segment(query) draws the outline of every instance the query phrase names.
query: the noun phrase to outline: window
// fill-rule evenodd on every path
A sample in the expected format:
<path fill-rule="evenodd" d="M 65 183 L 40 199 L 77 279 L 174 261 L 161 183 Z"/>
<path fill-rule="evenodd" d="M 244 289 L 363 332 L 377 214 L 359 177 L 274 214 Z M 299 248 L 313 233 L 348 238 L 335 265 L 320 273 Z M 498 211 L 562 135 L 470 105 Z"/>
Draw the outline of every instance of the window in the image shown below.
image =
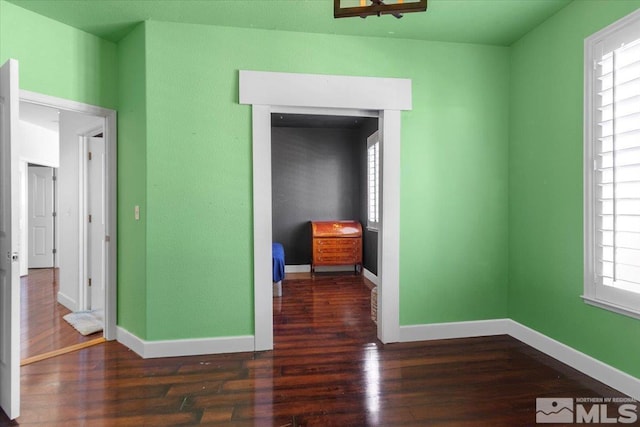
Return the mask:
<path fill-rule="evenodd" d="M 370 229 L 377 230 L 379 225 L 379 208 L 380 180 L 379 155 L 380 147 L 379 132 L 377 131 L 367 138 L 367 166 L 368 212 L 368 218 L 367 227 Z"/>
<path fill-rule="evenodd" d="M 584 194 L 585 229 L 584 292 L 583 298 L 587 303 L 628 315 L 640 318 L 640 10 L 585 39 L 585 87 Z"/>

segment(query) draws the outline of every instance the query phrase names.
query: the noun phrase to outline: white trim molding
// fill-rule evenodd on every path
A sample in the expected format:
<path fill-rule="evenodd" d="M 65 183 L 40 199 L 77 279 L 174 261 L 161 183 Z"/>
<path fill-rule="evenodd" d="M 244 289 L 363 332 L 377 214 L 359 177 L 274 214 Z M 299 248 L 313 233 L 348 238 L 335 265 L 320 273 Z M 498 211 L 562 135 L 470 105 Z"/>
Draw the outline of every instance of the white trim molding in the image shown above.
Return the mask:
<path fill-rule="evenodd" d="M 152 341 L 147 341 L 139 338 L 125 329 L 117 326 L 117 340 L 135 352 L 143 358 L 154 358 L 186 356 L 228 353 L 249 352 L 254 350 L 254 336 L 241 336 L 210 338 L 203 338 L 172 340 Z"/>
<path fill-rule="evenodd" d="M 285 265 L 285 273 L 310 273 L 311 269 L 310 264 L 307 264 L 303 265 Z"/>
<path fill-rule="evenodd" d="M 380 112 L 379 129 L 381 133 L 381 166 L 380 173 L 381 191 L 380 216 L 378 238 L 378 277 L 379 281 L 378 292 L 378 329 L 377 336 L 384 343 L 399 342 L 400 312 L 400 294 L 399 290 L 400 264 L 400 159 L 401 121 L 400 110 L 385 110 Z"/>
<path fill-rule="evenodd" d="M 354 272 L 354 265 L 340 265 L 338 266 L 319 266 L 315 268 L 316 272 Z M 304 264 L 302 265 L 285 265 L 285 273 L 311 273 L 311 268 L 310 264 Z M 372 273 L 365 269 L 363 269 L 364 274 L 369 280 L 374 281 L 369 277 L 367 277 L 367 273 L 371 276 L 376 277 Z M 377 277 L 375 280 L 377 281 Z"/>
<path fill-rule="evenodd" d="M 367 269 L 365 268 L 363 268 L 363 273 L 364 277 L 370 281 L 375 285 L 378 286 L 378 279 L 377 275 L 376 275 Z"/>
<path fill-rule="evenodd" d="M 408 342 L 504 335 L 508 335 L 541 352 L 635 399 L 640 401 L 640 380 L 620 370 L 515 321 L 507 318 L 497 319 L 403 326 L 399 330 L 399 342 Z M 117 340 L 144 358 L 156 358 L 255 351 L 254 344 L 255 336 L 243 336 L 155 341 L 142 340 L 122 327 L 117 327 Z"/>
<path fill-rule="evenodd" d="M 400 173 L 401 111 L 412 109 L 411 80 L 407 79 L 383 78 L 264 72 L 239 70 L 239 104 L 252 104 L 253 178 L 254 311 L 255 350 L 273 349 L 273 323 L 272 300 L 273 296 L 271 262 L 272 225 L 271 164 L 271 113 L 283 111 L 308 114 L 353 116 L 361 113 L 367 116 L 379 117 L 379 128 L 382 134 L 382 150 L 381 162 L 382 182 L 381 229 L 378 245 L 380 289 L 378 293 L 378 338 L 384 343 L 397 342 L 399 338 L 399 289 Z"/>
<path fill-rule="evenodd" d="M 640 379 L 636 378 L 590 356 L 534 330 L 511 319 L 486 320 L 404 326 L 400 327 L 400 342 L 436 340 L 498 335 L 508 335 L 589 376 L 637 400 L 640 400 Z"/>
<path fill-rule="evenodd" d="M 623 142 L 624 136 L 637 131 L 637 126 L 620 128 L 614 121 L 619 118 L 632 117 L 640 111 L 631 103 L 631 108 L 619 114 L 617 108 L 629 108 L 623 106 L 626 96 L 611 96 L 610 100 L 600 95 L 621 86 L 618 81 L 635 81 L 639 75 L 632 65 L 637 62 L 636 53 L 624 53 L 625 49 L 640 40 L 640 8 L 630 14 L 589 36 L 584 40 L 583 173 L 583 229 L 584 247 L 583 258 L 584 302 L 593 306 L 638 319 L 640 315 L 640 295 L 637 276 L 630 272 L 638 266 L 623 260 L 632 246 L 622 244 L 625 237 L 616 237 L 627 229 L 618 226 L 618 218 L 634 212 L 617 211 L 618 202 L 624 199 L 627 204 L 636 202 L 640 197 L 636 190 L 625 193 L 623 198 L 614 190 L 611 195 L 603 194 L 602 186 L 615 188 L 618 183 L 637 180 L 637 176 L 625 172 L 624 179 L 618 178 L 615 172 L 617 165 L 629 165 L 628 148 Z M 619 69 L 617 61 L 628 64 Z M 602 222 L 614 225 L 602 227 Z M 622 143 L 616 146 L 619 137 Z M 605 160 L 609 155 L 612 160 Z"/>
<path fill-rule="evenodd" d="M 609 386 L 628 395 L 636 400 L 640 400 L 640 379 L 634 377 L 592 357 L 545 335 L 510 319 L 507 334 L 536 349 Z"/>
<path fill-rule="evenodd" d="M 254 320 L 255 350 L 268 350 L 273 348 L 273 307 L 272 300 L 273 296 L 272 277 L 272 211 L 271 166 L 271 110 L 269 106 L 253 105 L 252 112 L 253 145 L 252 149 L 253 157 L 253 185 L 252 190 L 253 198 L 254 290 Z"/>
<path fill-rule="evenodd" d="M 412 110 L 411 80 L 407 79 L 307 74 L 268 72 L 239 70 L 239 104 L 305 107 L 325 107 L 351 109 L 384 110 Z"/>
<path fill-rule="evenodd" d="M 319 266 L 315 268 L 315 272 L 354 272 L 354 265 L 340 265 L 336 266 Z M 311 273 L 311 268 L 310 264 L 305 264 L 303 265 L 285 265 L 285 273 Z"/>
<path fill-rule="evenodd" d="M 444 339 L 464 338 L 473 337 L 499 335 L 507 334 L 508 326 L 511 319 L 494 319 L 487 320 L 456 322 L 431 324 L 404 326 L 400 326 L 400 342 L 424 341 Z"/>
<path fill-rule="evenodd" d="M 61 292 L 57 292 L 57 302 L 61 304 L 65 307 L 73 312 L 74 311 L 78 311 L 78 305 L 76 301 L 71 298 L 67 295 Z"/>
<path fill-rule="evenodd" d="M 583 295 L 582 298 L 585 303 L 590 305 L 596 307 L 610 311 L 633 318 L 640 319 L 640 311 L 631 309 L 612 303 L 593 298 Z"/>

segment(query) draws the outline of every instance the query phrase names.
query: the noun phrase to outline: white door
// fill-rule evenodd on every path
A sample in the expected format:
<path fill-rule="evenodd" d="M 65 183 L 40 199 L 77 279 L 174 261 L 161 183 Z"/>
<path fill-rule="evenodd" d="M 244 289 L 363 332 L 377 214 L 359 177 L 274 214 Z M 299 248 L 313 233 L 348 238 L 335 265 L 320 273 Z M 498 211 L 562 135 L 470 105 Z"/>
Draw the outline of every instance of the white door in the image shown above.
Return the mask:
<path fill-rule="evenodd" d="M 88 205 L 90 220 L 88 231 L 88 270 L 90 281 L 90 310 L 97 310 L 104 309 L 105 285 L 105 260 L 106 250 L 105 234 L 106 230 L 105 223 L 105 198 L 106 194 L 105 171 L 106 163 L 104 141 L 103 137 L 93 137 L 87 139 L 89 152 L 88 171 Z"/>
<path fill-rule="evenodd" d="M 29 251 L 28 268 L 52 268 L 54 265 L 54 258 L 53 254 L 54 246 L 54 191 L 53 168 L 49 167 L 33 166 L 29 166 L 28 171 L 29 198 L 28 199 L 28 226 L 29 240 L 28 247 Z"/>
<path fill-rule="evenodd" d="M 19 417 L 20 401 L 20 292 L 18 254 L 19 189 L 18 182 L 18 143 L 17 138 L 19 97 L 18 74 L 18 61 L 9 59 L 0 69 L 0 405 L 10 420 Z"/>

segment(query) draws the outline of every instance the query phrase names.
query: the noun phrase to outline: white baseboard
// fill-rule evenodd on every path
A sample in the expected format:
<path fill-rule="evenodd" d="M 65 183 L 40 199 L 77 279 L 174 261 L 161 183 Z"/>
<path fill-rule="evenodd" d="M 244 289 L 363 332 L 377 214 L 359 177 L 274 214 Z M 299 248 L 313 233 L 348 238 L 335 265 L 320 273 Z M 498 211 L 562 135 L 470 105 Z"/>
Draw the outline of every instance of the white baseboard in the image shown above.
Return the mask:
<path fill-rule="evenodd" d="M 139 338 L 125 329 L 117 325 L 116 330 L 116 340 L 125 346 L 132 350 L 140 356 L 145 358 L 144 353 L 144 341 Z"/>
<path fill-rule="evenodd" d="M 273 297 L 281 297 L 282 295 L 282 281 L 277 281 L 279 282 L 273 282 Z"/>
<path fill-rule="evenodd" d="M 494 319 L 475 321 L 405 326 L 400 326 L 400 341 L 403 342 L 499 335 L 509 335 L 563 363 L 635 399 L 640 401 L 640 380 L 590 356 L 510 319 Z M 158 341 L 144 341 L 122 327 L 117 327 L 117 340 L 144 358 L 153 358 L 254 351 L 254 336 L 244 336 Z"/>
<path fill-rule="evenodd" d="M 637 400 L 640 400 L 640 379 L 634 377 L 579 351 L 515 321 L 509 319 L 508 330 L 508 334 L 513 337 L 538 350 L 607 385 Z"/>
<path fill-rule="evenodd" d="M 509 335 L 563 363 L 635 399 L 640 401 L 640 379 L 634 377 L 532 329 L 510 319 L 487 320 L 404 326 L 400 327 L 400 342 L 420 341 L 498 335 Z"/>
<path fill-rule="evenodd" d="M 319 266 L 315 267 L 315 272 L 323 273 L 324 272 L 354 272 L 354 265 L 340 265 L 336 266 Z"/>
<path fill-rule="evenodd" d="M 142 340 L 122 327 L 117 327 L 117 332 L 116 337 L 119 342 L 131 349 L 143 358 L 157 358 L 211 354 L 230 353 L 254 351 L 255 345 L 255 341 L 254 336 L 242 336 L 211 338 L 153 341 Z"/>
<path fill-rule="evenodd" d="M 78 307 L 76 301 L 61 292 L 58 292 L 57 297 L 57 302 L 61 304 L 68 309 L 73 312 L 77 311 Z"/>
<path fill-rule="evenodd" d="M 316 272 L 354 272 L 354 265 L 341 265 L 339 266 L 317 266 L 315 269 Z M 311 266 L 307 264 L 305 265 L 285 265 L 285 273 L 307 273 L 311 272 Z"/>
<path fill-rule="evenodd" d="M 377 286 L 379 285 L 377 276 L 367 269 L 363 267 L 363 274 L 365 278 L 366 278 L 370 281 L 375 285 Z"/>
<path fill-rule="evenodd" d="M 332 272 L 353 271 L 353 266 L 318 266 L 316 269 L 317 272 Z M 285 265 L 285 273 L 310 273 L 311 269 L 311 266 L 307 264 L 308 265 Z M 377 286 L 378 284 L 378 277 L 370 271 L 363 267 L 363 275 Z"/>
<path fill-rule="evenodd" d="M 462 338 L 483 336 L 500 335 L 507 334 L 508 324 L 511 319 L 495 319 L 489 320 L 444 323 L 404 326 L 400 327 L 400 342 L 423 341 L 442 339 Z"/>
<path fill-rule="evenodd" d="M 308 265 L 285 265 L 285 273 L 305 273 L 310 272 L 310 265 L 306 264 Z"/>

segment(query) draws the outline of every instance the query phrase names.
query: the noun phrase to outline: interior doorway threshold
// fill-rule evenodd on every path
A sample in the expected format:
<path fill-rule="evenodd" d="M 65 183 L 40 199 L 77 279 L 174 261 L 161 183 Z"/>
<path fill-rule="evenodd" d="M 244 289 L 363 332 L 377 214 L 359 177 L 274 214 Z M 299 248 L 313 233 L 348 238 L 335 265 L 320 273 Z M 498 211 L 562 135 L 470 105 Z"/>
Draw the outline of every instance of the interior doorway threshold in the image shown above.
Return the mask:
<path fill-rule="evenodd" d="M 98 338 L 81 343 L 73 345 L 34 356 L 21 360 L 21 366 L 23 366 L 65 354 L 80 350 L 106 342 L 106 340 L 103 336 Z"/>

